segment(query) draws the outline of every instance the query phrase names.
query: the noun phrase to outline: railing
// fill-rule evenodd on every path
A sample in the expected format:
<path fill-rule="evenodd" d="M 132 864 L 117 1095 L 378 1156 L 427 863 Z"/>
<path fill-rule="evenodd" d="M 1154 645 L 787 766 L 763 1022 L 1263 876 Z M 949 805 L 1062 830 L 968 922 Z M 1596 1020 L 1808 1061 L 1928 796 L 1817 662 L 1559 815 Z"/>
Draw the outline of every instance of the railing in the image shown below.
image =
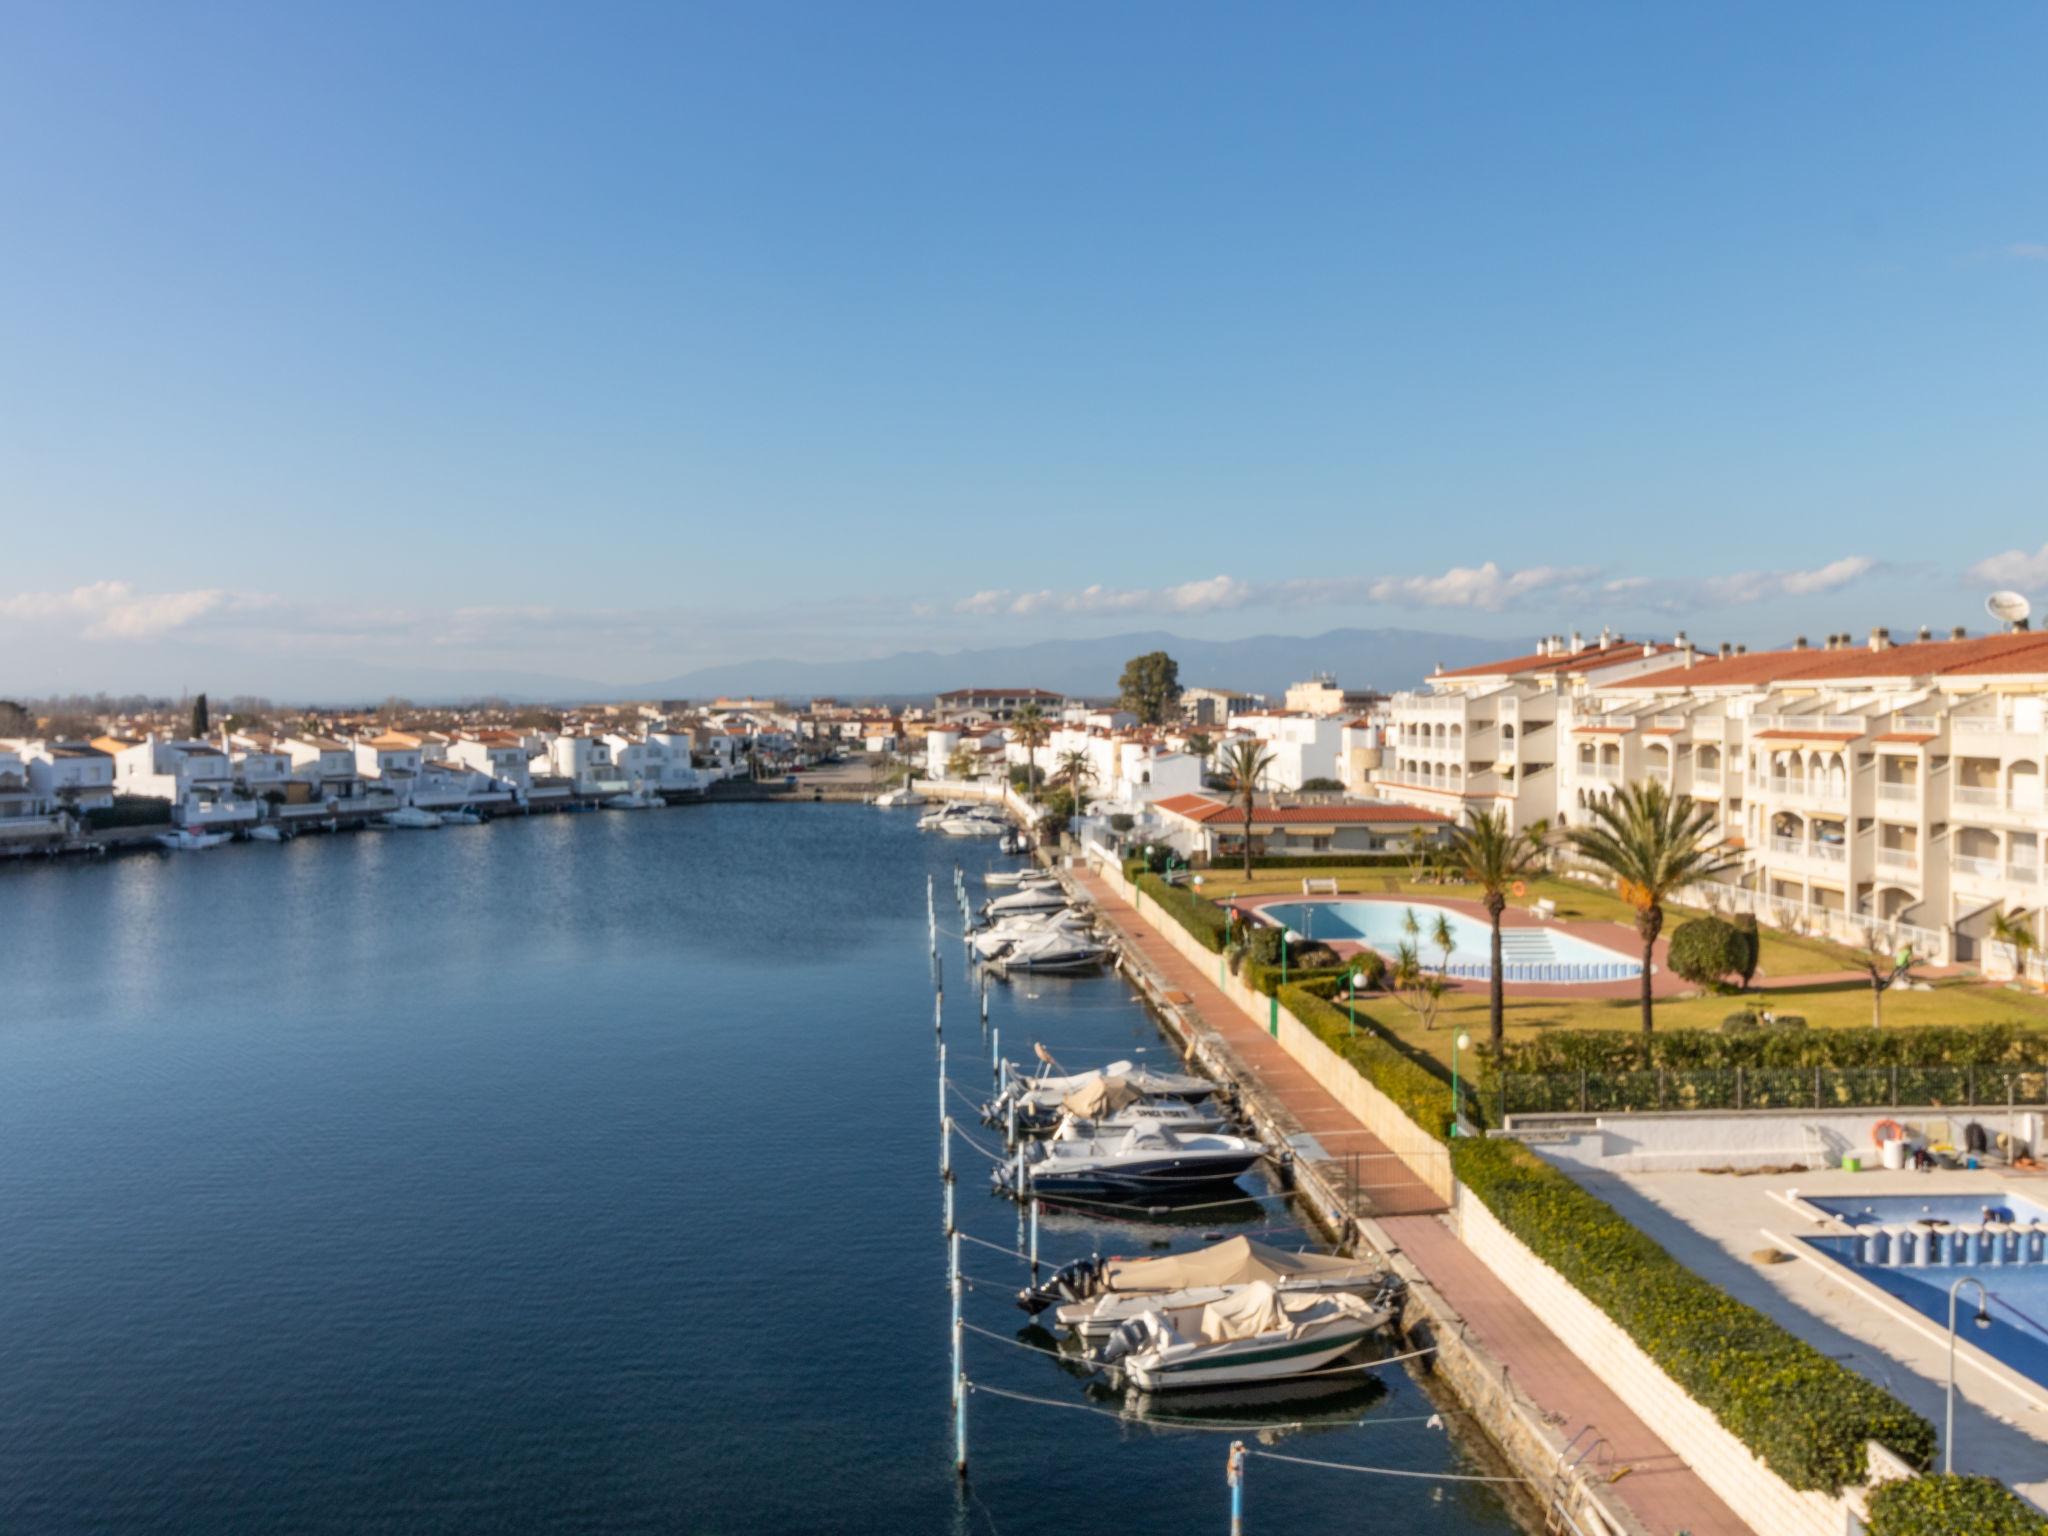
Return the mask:
<path fill-rule="evenodd" d="M 2001 797 L 1997 788 L 1965 785 L 1955 785 L 1951 791 L 1953 802 L 1959 805 L 1997 807 L 2001 805 Z"/>
<path fill-rule="evenodd" d="M 1938 733 L 1940 722 L 1938 717 L 1926 715 L 1900 715 L 1896 717 L 1896 726 L 1900 731 L 1915 733 Z"/>
<path fill-rule="evenodd" d="M 1874 935 L 1890 950 L 1909 944 L 1924 959 L 1936 963 L 1948 954 L 1949 940 L 1945 933 L 1869 914 L 1813 908 L 1737 886 L 1710 882 L 1687 888 L 1678 898 L 1683 904 L 1730 913 L 1751 912 L 1763 923 L 1789 931 L 1820 934 L 1857 947 Z"/>
<path fill-rule="evenodd" d="M 1773 835 L 1769 840 L 1771 850 L 1778 853 L 1801 856 L 1805 853 L 1805 844 L 1802 840 Z"/>
<path fill-rule="evenodd" d="M 2006 878 L 2013 882 L 2027 884 L 2037 883 L 2041 876 L 2041 866 L 2037 863 L 2009 862 L 2006 869 Z"/>
<path fill-rule="evenodd" d="M 1682 714 L 1658 714 L 1653 717 L 1653 725 L 1659 728 L 1666 728 L 1683 727 L 1686 723 L 1688 717 Z"/>
<path fill-rule="evenodd" d="M 1880 846 L 1875 854 L 1878 867 L 1908 871 L 1917 871 L 1920 863 L 1916 851 Z"/>
<path fill-rule="evenodd" d="M 1869 726 L 1868 718 L 1858 715 L 1828 715 L 1822 717 L 1823 728 L 1832 732 L 1854 731 L 1860 733 Z"/>
<path fill-rule="evenodd" d="M 1691 728 L 1696 738 L 1717 740 L 1724 738 L 1727 723 L 1724 718 L 1716 716 L 1692 718 Z"/>
<path fill-rule="evenodd" d="M 2001 878 L 2003 873 L 2001 863 L 1995 858 L 1959 855 L 1952 855 L 1951 866 L 1958 873 L 1993 879 Z"/>
<path fill-rule="evenodd" d="M 1917 783 L 1899 783 L 1880 780 L 1878 784 L 1878 799 L 1889 802 L 1918 803 L 1922 793 L 1922 787 Z"/>
<path fill-rule="evenodd" d="M 1825 862 L 1842 863 L 1846 861 L 1847 851 L 1843 843 L 1816 839 L 1809 844 L 1808 853 L 1810 857 L 1817 858 Z"/>
<path fill-rule="evenodd" d="M 1852 1109 L 1939 1105 L 1954 1113 L 1970 1108 L 1990 1109 L 2048 1104 L 2048 1065 L 1928 1065 L 1859 1067 L 1754 1067 L 1503 1074 L 1498 1087 L 1507 1113 L 1592 1113 L 1663 1110 Z"/>
<path fill-rule="evenodd" d="M 1974 716 L 1950 716 L 1950 726 L 1952 731 L 1959 734 L 1987 734 L 2000 732 L 2006 729 L 2006 722 L 1996 717 Z"/>
<path fill-rule="evenodd" d="M 1662 784 L 1669 785 L 1671 777 L 1671 770 L 1667 767 L 1651 765 L 1645 769 L 1645 775 L 1649 779 Z"/>

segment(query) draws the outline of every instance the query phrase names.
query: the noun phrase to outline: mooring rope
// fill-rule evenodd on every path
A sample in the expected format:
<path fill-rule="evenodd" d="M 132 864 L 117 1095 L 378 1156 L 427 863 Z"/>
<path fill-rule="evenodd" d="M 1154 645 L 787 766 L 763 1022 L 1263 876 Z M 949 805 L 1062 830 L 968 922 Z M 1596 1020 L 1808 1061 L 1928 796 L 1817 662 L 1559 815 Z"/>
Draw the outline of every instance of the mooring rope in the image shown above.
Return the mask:
<path fill-rule="evenodd" d="M 1247 1447 L 1247 1454 L 1265 1459 L 1333 1470 L 1420 1480 L 1472 1483 L 1533 1485 L 1529 1479 L 1519 1477 L 1445 1473 L 1367 1466 L 1294 1456 Z"/>

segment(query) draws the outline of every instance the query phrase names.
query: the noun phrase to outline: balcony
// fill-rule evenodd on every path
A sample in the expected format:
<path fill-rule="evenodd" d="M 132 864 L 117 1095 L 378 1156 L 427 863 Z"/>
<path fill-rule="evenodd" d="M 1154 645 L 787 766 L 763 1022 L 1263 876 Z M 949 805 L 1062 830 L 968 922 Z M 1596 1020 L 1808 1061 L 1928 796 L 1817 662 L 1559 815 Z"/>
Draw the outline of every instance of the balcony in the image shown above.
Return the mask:
<path fill-rule="evenodd" d="M 1921 798 L 1921 786 L 1916 783 L 1898 783 L 1879 780 L 1877 790 L 1879 801 L 1917 805 Z"/>
<path fill-rule="evenodd" d="M 1917 872 L 1919 865 L 1918 853 L 1911 850 L 1881 846 L 1876 851 L 1876 863 L 1880 868 L 1906 872 Z"/>
<path fill-rule="evenodd" d="M 1760 776 L 1752 781 L 1756 787 L 1766 789 L 1777 798 L 1833 802 L 1839 803 L 1847 798 L 1848 788 L 1846 781 L 1839 785 L 1832 785 L 1825 779 L 1772 776 L 1765 780 Z"/>
<path fill-rule="evenodd" d="M 2039 883 L 2041 878 L 2041 867 L 2038 863 L 2024 862 L 2009 862 L 2006 867 L 2005 878 L 2010 882 L 2029 885 Z"/>
<path fill-rule="evenodd" d="M 1951 867 L 1956 873 L 1981 879 L 1999 879 L 2003 877 L 2003 867 L 1997 858 L 1962 855 L 1958 854 L 1951 857 Z"/>
<path fill-rule="evenodd" d="M 1955 805 L 1997 808 L 2002 805 L 2002 796 L 1997 788 L 1960 785 L 1955 785 L 1951 791 L 1952 800 Z"/>

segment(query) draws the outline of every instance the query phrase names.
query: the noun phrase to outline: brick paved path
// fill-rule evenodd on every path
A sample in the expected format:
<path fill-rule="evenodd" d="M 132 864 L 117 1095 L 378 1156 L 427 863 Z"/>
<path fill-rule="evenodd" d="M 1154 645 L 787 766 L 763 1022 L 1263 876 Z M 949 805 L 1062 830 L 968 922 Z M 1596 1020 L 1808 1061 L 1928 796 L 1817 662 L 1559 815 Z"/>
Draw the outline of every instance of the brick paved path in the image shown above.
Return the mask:
<path fill-rule="evenodd" d="M 1753 1532 L 1462 1243 L 1439 1215 L 1444 1203 L 1418 1178 L 1391 1156 L 1374 1159 L 1369 1203 L 1381 1225 L 1494 1358 L 1506 1365 L 1512 1382 L 1561 1430 L 1561 1439 L 1590 1422 L 1613 1450 L 1613 1468 L 1626 1473 L 1611 1490 L 1655 1536 L 1754 1536 Z M 1170 987 L 1185 995 L 1202 1026 L 1218 1035 L 1289 1114 L 1334 1155 L 1387 1149 L 1175 947 L 1095 874 L 1077 871 L 1074 876 L 1098 908 Z"/>

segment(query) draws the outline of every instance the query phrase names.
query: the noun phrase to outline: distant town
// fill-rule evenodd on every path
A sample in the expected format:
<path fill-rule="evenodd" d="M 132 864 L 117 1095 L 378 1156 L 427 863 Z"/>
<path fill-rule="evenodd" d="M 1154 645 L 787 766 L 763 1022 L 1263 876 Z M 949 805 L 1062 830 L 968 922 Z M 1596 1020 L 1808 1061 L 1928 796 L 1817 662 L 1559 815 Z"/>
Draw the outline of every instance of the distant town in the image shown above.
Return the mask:
<path fill-rule="evenodd" d="M 828 775 L 834 798 L 862 798 L 904 781 L 1051 790 L 1077 834 L 1154 841 L 1197 863 L 1238 855 L 1248 835 L 1258 855 L 1342 856 L 1405 849 L 1479 810 L 1503 811 L 1515 830 L 1566 829 L 1622 784 L 1654 779 L 1715 809 L 1717 832 L 1742 855 L 1725 897 L 1764 920 L 1859 942 L 1883 933 L 1938 961 L 1981 958 L 1997 917 L 2041 910 L 2048 635 L 2019 627 L 1989 634 L 1828 636 L 1769 651 L 1602 633 L 1548 636 L 1533 652 L 1435 674 L 1423 688 L 1388 693 L 1317 674 L 1273 697 L 1216 686 L 1184 686 L 1165 652 L 1132 658 L 1113 696 L 1080 699 L 1016 682 L 959 687 L 912 706 L 751 698 L 627 701 L 550 710 L 509 704 L 284 711 L 258 700 L 0 702 L 0 853 L 30 855 L 378 824 L 393 816 L 483 816 L 598 806 L 632 809 L 769 785 L 786 794 Z M 1257 783 L 1236 785 L 1225 764 L 1239 741 L 1259 744 Z"/>

